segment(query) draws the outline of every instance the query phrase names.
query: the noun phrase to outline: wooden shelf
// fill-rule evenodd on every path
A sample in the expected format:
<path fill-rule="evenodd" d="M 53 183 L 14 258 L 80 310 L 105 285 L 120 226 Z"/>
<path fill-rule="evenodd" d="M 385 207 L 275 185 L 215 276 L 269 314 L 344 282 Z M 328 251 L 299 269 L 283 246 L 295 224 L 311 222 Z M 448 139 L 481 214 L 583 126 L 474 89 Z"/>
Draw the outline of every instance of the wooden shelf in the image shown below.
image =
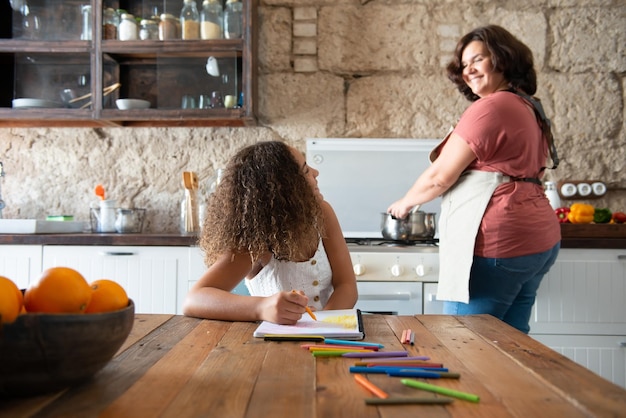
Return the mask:
<path fill-rule="evenodd" d="M 12 39 L 13 20 L 22 19 L 5 1 L 0 7 L 0 64 L 9 71 L 9 82 L 0 87 L 0 127 L 121 126 L 256 126 L 256 17 L 258 0 L 243 0 L 243 34 L 241 39 L 197 40 L 138 40 L 134 41 L 102 40 L 102 6 L 140 9 L 145 7 L 144 0 L 91 0 L 92 9 L 95 13 L 92 18 L 92 41 L 84 41 L 65 28 L 47 35 L 47 39 Z M 217 90 L 223 95 L 233 95 L 242 102 L 240 107 L 229 109 L 180 109 L 182 95 L 205 95 Z M 86 2 L 79 0 L 29 0 L 29 7 L 43 11 L 43 17 L 58 23 L 61 16 L 54 6 L 67 10 Z M 21 109 L 12 107 L 12 99 L 25 97 L 61 102 L 58 108 Z M 114 100 L 127 97 L 145 99 L 151 102 L 151 109 L 126 111 L 116 110 Z M 77 97 L 91 92 L 91 97 L 83 102 L 85 109 L 64 107 L 60 95 L 64 89 L 78 90 Z M 221 73 L 219 77 L 208 76 L 204 67 L 210 55 L 218 59 Z M 120 83 L 121 87 L 106 98 L 102 89 L 114 83 Z M 85 83 L 76 88 L 75 80 L 81 76 Z M 80 30 L 81 21 L 70 22 Z M 77 39 L 65 39 L 74 35 Z"/>

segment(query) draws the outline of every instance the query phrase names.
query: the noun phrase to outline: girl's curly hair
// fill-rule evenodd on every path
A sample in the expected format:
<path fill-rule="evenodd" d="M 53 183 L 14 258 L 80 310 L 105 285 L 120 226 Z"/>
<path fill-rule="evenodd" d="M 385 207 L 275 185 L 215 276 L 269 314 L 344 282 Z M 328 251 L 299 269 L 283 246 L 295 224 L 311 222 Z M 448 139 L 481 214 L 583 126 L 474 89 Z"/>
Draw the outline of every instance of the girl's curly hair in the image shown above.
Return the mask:
<path fill-rule="evenodd" d="M 209 200 L 199 244 L 205 255 L 205 264 L 210 265 L 222 254 L 230 251 L 250 254 L 253 262 L 269 251 L 278 259 L 299 261 L 316 248 L 323 233 L 323 220 L 320 202 L 293 156 L 291 149 L 284 142 L 268 141 L 245 147 L 236 153 L 225 168 L 221 182 Z"/>
<path fill-rule="evenodd" d="M 447 66 L 447 76 L 457 87 L 460 92 L 470 101 L 475 101 L 480 98 L 466 84 L 462 76 L 463 69 L 462 54 L 467 45 L 473 41 L 483 41 L 490 54 L 495 70 L 503 73 L 504 77 L 509 83 L 510 88 L 520 90 L 531 96 L 535 94 L 537 87 L 537 78 L 535 70 L 532 51 L 522 42 L 502 27 L 495 25 L 490 25 L 474 29 L 460 39 L 456 47 L 452 61 Z"/>

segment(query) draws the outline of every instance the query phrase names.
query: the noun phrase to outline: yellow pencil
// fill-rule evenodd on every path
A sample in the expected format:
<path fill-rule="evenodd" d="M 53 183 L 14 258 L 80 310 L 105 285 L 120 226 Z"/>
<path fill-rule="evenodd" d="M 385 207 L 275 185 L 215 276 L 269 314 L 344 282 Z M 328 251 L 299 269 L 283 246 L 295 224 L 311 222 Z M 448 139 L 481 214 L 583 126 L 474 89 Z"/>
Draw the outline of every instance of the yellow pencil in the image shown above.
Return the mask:
<path fill-rule="evenodd" d="M 307 305 L 305 308 L 306 311 L 310 316 L 313 320 L 317 321 L 317 319 L 315 315 L 312 311 Z M 292 293 L 298 293 L 294 290 L 292 290 Z"/>

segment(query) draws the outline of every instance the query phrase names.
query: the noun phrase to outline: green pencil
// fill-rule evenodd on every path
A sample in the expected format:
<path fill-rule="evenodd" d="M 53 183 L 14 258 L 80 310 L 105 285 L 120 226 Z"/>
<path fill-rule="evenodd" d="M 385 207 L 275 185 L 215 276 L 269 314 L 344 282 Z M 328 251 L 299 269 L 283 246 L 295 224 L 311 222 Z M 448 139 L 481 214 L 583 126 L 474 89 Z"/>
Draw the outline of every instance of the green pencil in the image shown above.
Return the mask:
<path fill-rule="evenodd" d="M 479 396 L 472 394 L 458 391 L 434 385 L 411 379 L 401 379 L 401 383 L 407 386 L 428 391 L 437 393 L 476 403 L 479 402 Z"/>

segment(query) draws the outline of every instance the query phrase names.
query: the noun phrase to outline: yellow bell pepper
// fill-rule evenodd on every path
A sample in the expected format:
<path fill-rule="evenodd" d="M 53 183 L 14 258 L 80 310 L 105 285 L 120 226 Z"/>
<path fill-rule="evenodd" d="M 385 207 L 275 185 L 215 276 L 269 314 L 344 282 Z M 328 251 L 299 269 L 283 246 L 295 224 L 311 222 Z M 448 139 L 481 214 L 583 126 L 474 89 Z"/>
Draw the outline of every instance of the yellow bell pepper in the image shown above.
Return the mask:
<path fill-rule="evenodd" d="M 593 222 L 595 209 L 593 205 L 579 203 L 575 203 L 570 207 L 570 211 L 568 215 L 569 221 L 573 224 L 584 224 Z"/>

